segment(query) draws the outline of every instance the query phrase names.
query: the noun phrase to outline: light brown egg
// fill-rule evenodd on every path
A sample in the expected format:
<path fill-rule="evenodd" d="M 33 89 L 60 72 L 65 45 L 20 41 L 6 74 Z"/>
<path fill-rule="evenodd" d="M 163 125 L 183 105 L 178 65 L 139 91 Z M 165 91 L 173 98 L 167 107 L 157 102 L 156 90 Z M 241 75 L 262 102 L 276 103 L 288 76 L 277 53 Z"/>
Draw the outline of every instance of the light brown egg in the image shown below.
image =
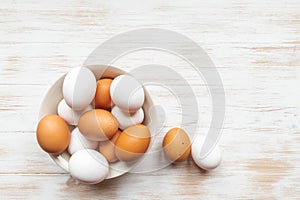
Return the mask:
<path fill-rule="evenodd" d="M 108 162 L 112 163 L 117 161 L 118 159 L 115 154 L 115 143 L 121 132 L 120 129 L 113 137 L 113 138 L 107 141 L 100 142 L 99 147 L 99 152 L 105 157 Z"/>
<path fill-rule="evenodd" d="M 173 128 L 167 132 L 164 138 L 163 143 L 163 147 L 165 154 L 171 162 L 181 162 L 185 160 L 189 157 L 191 150 L 191 143 L 189 138 L 187 134 L 183 129 L 177 128 Z"/>
<path fill-rule="evenodd" d="M 101 109 L 95 109 L 87 112 L 83 114 L 80 118 L 78 122 L 78 127 L 81 133 L 88 139 L 94 141 L 105 141 L 110 139 L 117 133 L 118 129 L 118 123 L 114 116 L 108 111 Z"/>
<path fill-rule="evenodd" d="M 95 107 L 98 108 L 106 109 L 110 109 L 112 105 L 112 102 L 110 94 L 110 86 L 112 82 L 112 79 L 105 78 L 97 81 L 97 87 L 95 97 Z"/>
<path fill-rule="evenodd" d="M 48 115 L 43 118 L 42 118 L 38 124 L 37 128 L 36 133 L 37 140 L 41 148 L 45 151 L 51 154 L 59 154 L 65 151 L 68 146 L 70 142 L 70 131 L 67 124 L 62 118 L 57 115 Z"/>
<path fill-rule="evenodd" d="M 147 126 L 140 124 L 138 124 L 130 127 L 124 130 L 119 136 L 115 144 L 115 153 L 119 160 L 124 161 L 132 161 L 138 158 L 144 154 L 147 150 L 150 143 L 151 135 L 150 137 L 150 132 Z"/>

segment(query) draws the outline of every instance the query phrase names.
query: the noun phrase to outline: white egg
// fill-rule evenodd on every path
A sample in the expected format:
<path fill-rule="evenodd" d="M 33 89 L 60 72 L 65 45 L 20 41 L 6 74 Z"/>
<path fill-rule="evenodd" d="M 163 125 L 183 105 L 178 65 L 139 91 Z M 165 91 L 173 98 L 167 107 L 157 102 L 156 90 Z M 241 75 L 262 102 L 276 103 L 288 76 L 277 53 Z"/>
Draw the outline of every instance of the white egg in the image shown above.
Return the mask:
<path fill-rule="evenodd" d="M 72 155 L 69 161 L 69 171 L 72 177 L 73 177 L 85 183 L 92 184 L 96 184 L 104 180 L 108 176 L 109 170 L 109 165 L 107 161 L 104 156 L 97 151 L 88 149 L 84 149 L 79 151 Z"/>
<path fill-rule="evenodd" d="M 89 140 L 83 135 L 81 133 L 78 128 L 76 128 L 72 131 L 71 136 L 70 143 L 68 148 L 68 152 L 71 154 L 73 154 L 78 151 L 84 149 L 96 149 L 98 146 L 98 142 Z"/>
<path fill-rule="evenodd" d="M 216 145 L 212 151 L 205 157 L 204 158 L 200 158 L 200 154 L 205 138 L 202 136 L 198 135 L 193 141 L 191 151 L 192 157 L 195 163 L 201 168 L 205 170 L 211 170 L 216 168 L 220 165 L 222 158 L 220 148 Z"/>
<path fill-rule="evenodd" d="M 69 125 L 77 125 L 78 123 L 78 121 L 81 115 L 88 111 L 93 109 L 93 107 L 92 105 L 88 105 L 84 110 L 76 111 L 75 111 L 67 105 L 67 104 L 63 98 L 59 104 L 57 110 L 58 115 L 64 119 Z"/>
<path fill-rule="evenodd" d="M 94 75 L 88 68 L 84 67 L 79 67 L 72 69 L 66 76 L 63 83 L 63 95 L 66 102 L 73 110 L 82 110 L 86 108 L 93 100 L 95 95 L 96 89 L 96 79 Z"/>
<path fill-rule="evenodd" d="M 144 119 L 144 113 L 143 108 L 138 109 L 135 113 L 130 113 L 122 111 L 121 109 L 116 106 L 114 106 L 111 111 L 112 115 L 116 118 L 119 124 L 119 128 L 122 130 L 123 130 L 131 126 L 142 123 Z"/>
<path fill-rule="evenodd" d="M 110 87 L 110 93 L 112 100 L 114 103 L 116 105 L 122 110 L 126 112 L 131 112 L 131 113 L 135 112 L 142 107 L 143 103 L 144 105 L 145 95 L 144 90 L 141 84 L 134 77 L 127 75 L 120 75 L 113 80 Z"/>

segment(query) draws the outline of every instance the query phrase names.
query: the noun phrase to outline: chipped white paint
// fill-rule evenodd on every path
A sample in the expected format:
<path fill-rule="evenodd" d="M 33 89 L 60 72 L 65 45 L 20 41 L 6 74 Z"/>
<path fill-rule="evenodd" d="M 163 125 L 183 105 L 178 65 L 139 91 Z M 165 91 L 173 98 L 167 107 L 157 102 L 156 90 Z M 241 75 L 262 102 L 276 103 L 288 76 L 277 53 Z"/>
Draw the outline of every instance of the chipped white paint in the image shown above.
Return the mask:
<path fill-rule="evenodd" d="M 298 1 L 253 1 L 249 2 L 213 1 L 152 1 L 147 3 L 139 1 L 94 1 L 90 0 L 72 1 L 47 1 L 39 2 L 32 0 L 15 1 L 3 0 L 0 5 L 0 199 L 10 199 L 22 198 L 40 199 L 41 196 L 65 199 L 75 198 L 86 199 L 98 198 L 113 199 L 295 199 L 300 196 L 300 125 L 299 85 L 300 81 L 300 5 Z M 35 140 L 35 130 L 40 103 L 46 91 L 55 80 L 75 66 L 79 66 L 97 45 L 116 34 L 133 29 L 147 27 L 164 28 L 180 32 L 200 44 L 214 61 L 223 80 L 226 94 L 226 117 L 221 144 L 224 154 L 224 160 L 220 168 L 209 173 L 202 173 L 191 161 L 146 174 L 128 175 L 104 182 L 96 186 L 76 185 L 69 175 L 54 164 L 39 148 Z M 180 59 L 162 52 L 144 51 L 136 52 L 118 60 L 115 64 L 126 70 L 142 65 L 153 63 L 171 66 L 184 76 L 192 86 L 198 98 L 200 114 L 199 131 L 205 133 L 210 123 L 210 99 L 204 82 L 192 72 L 189 66 Z M 149 89 L 156 103 L 162 105 L 168 116 L 165 130 L 180 123 L 180 107 L 177 101 L 164 89 L 152 85 Z"/>

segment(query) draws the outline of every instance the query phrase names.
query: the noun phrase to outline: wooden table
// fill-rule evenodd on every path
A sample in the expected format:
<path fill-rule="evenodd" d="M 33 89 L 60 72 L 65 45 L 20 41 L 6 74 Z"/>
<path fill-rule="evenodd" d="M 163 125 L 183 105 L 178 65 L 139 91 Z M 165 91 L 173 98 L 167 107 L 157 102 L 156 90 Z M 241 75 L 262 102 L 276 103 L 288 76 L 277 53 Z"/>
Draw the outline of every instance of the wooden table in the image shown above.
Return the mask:
<path fill-rule="evenodd" d="M 87 0 L 65 1 L 3 0 L 0 5 L 0 199 L 157 199 L 300 199 L 300 108 L 299 104 L 300 64 L 300 1 L 243 1 L 160 1 L 92 1 Z M 75 66 L 80 66 L 91 52 L 100 44 L 115 35 L 132 29 L 154 27 L 176 31 L 194 40 L 205 50 L 214 62 L 223 80 L 226 98 L 226 116 L 220 145 L 223 151 L 223 162 L 219 168 L 206 174 L 195 166 L 191 160 L 156 171 L 143 174 L 130 174 L 92 186 L 75 183 L 66 172 L 62 170 L 38 147 L 35 137 L 35 131 L 40 103 L 47 90 L 55 80 Z M 143 52 L 132 53 L 114 63 L 126 70 L 145 64 L 155 63 L 169 66 L 184 76 L 194 89 L 199 104 L 200 112 L 199 130 L 205 135 L 210 123 L 211 104 L 209 94 L 201 78 L 194 76 L 187 64 L 178 58 L 166 53 L 153 51 Z M 166 130 L 170 127 L 177 126 L 180 121 L 181 111 L 177 101 L 162 88 L 153 87 L 149 89 L 155 102 L 163 107 L 167 114 Z"/>

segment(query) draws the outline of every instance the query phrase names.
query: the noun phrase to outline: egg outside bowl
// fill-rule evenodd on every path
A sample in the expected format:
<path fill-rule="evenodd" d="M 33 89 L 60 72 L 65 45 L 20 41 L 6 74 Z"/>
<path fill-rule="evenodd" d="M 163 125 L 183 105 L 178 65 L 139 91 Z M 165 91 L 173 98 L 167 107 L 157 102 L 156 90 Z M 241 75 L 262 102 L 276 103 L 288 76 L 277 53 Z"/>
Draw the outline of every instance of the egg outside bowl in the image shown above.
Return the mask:
<path fill-rule="evenodd" d="M 67 74 L 58 79 L 50 88 L 42 101 L 39 114 L 39 119 L 40 119 L 49 114 L 57 114 L 57 107 L 59 103 L 63 98 L 62 89 L 64 79 Z M 90 66 L 84 66 L 91 70 L 94 74 L 97 80 L 101 78 L 114 78 L 119 75 L 124 74 L 128 74 L 119 68 L 103 65 L 92 65 Z M 110 168 L 109 173 L 106 179 L 114 178 L 122 175 L 128 172 L 136 166 L 142 158 L 142 156 L 137 161 L 127 162 L 119 161 L 110 164 Z M 143 123 L 145 125 L 152 131 L 150 120 L 155 114 L 155 110 L 151 109 L 151 118 L 149 110 L 154 105 L 149 94 L 144 87 L 145 95 L 145 102 L 143 106 L 144 111 L 145 115 Z M 54 155 L 48 154 L 56 163 L 58 165 L 66 171 L 69 172 L 68 166 L 68 162 L 70 158 L 70 154 L 66 151 L 59 155 Z M 74 129 L 74 126 L 69 126 L 71 131 Z M 149 150 L 151 146 L 152 142 L 151 142 L 148 149 Z M 153 135 L 153 133 L 150 134 Z"/>

